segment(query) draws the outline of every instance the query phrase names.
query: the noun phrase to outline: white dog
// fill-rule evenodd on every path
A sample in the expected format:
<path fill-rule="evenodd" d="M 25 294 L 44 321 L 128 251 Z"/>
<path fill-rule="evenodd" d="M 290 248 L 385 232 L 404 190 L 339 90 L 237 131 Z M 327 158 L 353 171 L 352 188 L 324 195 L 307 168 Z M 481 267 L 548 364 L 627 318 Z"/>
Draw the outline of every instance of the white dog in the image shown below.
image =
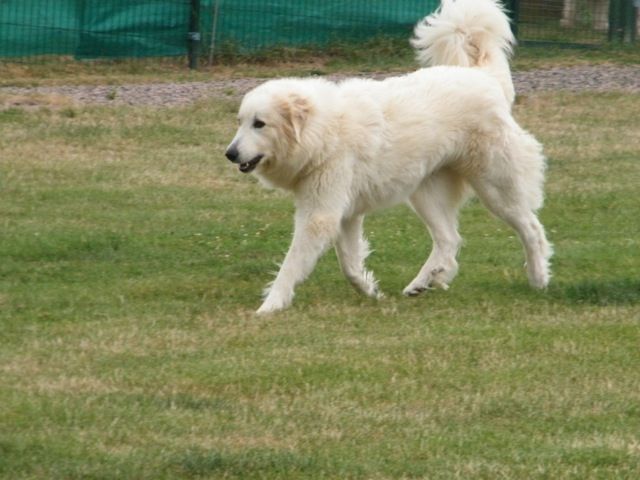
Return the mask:
<path fill-rule="evenodd" d="M 372 210 L 406 201 L 425 223 L 433 239 L 433 249 L 424 266 L 403 292 L 414 296 L 431 287 L 446 288 L 458 271 L 456 256 L 462 242 L 457 230 L 458 210 L 472 188 L 489 209 L 516 230 L 525 248 L 529 282 L 533 287 L 544 288 L 549 280 L 550 245 L 535 213 L 542 205 L 545 162 L 540 144 L 517 124 L 510 112 L 514 94 L 508 62 L 513 37 L 501 6 L 493 0 L 444 0 L 440 9 L 417 26 L 413 43 L 422 62 L 433 66 L 407 75 L 380 81 L 353 79 L 336 84 L 322 79 L 284 79 L 269 81 L 246 94 L 239 109 L 239 128 L 225 155 L 245 173 L 254 172 L 263 183 L 292 191 L 296 199 L 295 230 L 289 252 L 257 313 L 274 312 L 291 305 L 295 286 L 307 277 L 324 251 L 334 242 L 342 270 L 351 283 L 368 296 L 381 297 L 374 275 L 364 267 L 369 247 L 363 235 L 363 216 Z"/>

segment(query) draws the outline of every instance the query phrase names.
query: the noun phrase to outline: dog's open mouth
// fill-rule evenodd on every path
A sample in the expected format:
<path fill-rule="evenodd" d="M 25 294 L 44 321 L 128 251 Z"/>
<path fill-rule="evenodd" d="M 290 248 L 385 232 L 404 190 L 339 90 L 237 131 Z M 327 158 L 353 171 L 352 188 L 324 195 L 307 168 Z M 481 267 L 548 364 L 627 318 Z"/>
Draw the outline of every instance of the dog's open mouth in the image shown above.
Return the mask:
<path fill-rule="evenodd" d="M 240 171 L 244 173 L 248 173 L 254 170 L 262 159 L 264 155 L 258 155 L 248 162 L 240 163 L 239 168 Z"/>

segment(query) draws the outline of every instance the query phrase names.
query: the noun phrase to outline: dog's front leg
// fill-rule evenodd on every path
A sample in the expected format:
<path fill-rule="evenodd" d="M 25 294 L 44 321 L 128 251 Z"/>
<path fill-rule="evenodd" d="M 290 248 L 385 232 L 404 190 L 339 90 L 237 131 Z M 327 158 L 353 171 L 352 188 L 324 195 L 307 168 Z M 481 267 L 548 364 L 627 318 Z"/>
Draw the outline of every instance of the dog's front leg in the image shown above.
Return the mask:
<path fill-rule="evenodd" d="M 312 271 L 317 261 L 326 250 L 338 233 L 340 221 L 340 214 L 314 212 L 310 214 L 296 213 L 295 229 L 292 243 L 287 253 L 284 261 L 262 304 L 256 313 L 261 314 L 271 313 L 286 308 L 291 304 L 294 294 L 294 289 L 296 285 L 305 280 Z"/>
<path fill-rule="evenodd" d="M 377 282 L 372 272 L 365 269 L 365 260 L 370 252 L 368 243 L 363 234 L 363 221 L 364 217 L 361 215 L 356 215 L 342 220 L 342 229 L 335 243 L 336 251 L 341 268 L 346 277 L 353 286 L 368 296 L 379 299 L 384 296 L 379 290 Z"/>

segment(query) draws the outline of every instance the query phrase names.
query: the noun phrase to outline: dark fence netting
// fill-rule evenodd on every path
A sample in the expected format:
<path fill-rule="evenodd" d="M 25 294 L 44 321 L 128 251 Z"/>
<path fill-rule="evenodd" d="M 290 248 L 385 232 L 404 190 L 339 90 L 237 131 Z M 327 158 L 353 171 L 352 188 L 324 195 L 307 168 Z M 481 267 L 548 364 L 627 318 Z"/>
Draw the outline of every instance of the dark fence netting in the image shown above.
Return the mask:
<path fill-rule="evenodd" d="M 270 47 L 322 46 L 334 42 L 353 42 L 380 36 L 410 37 L 415 22 L 439 6 L 439 0 L 111 0 L 0 0 L 0 57 L 26 57 L 46 55 L 69 55 L 77 58 L 178 56 L 193 52 L 193 43 L 198 42 L 200 54 L 212 56 L 216 51 L 251 53 Z M 596 45 L 615 40 L 631 42 L 635 41 L 638 29 L 637 8 L 640 0 L 504 0 L 514 19 L 514 28 L 520 40 Z"/>
<path fill-rule="evenodd" d="M 93 2 L 86 2 L 81 17 L 81 28 L 75 55 L 81 58 L 89 58 L 103 56 L 113 56 L 117 57 L 130 56 L 136 57 L 145 56 L 171 56 L 185 54 L 185 33 L 189 15 L 189 5 L 186 1 L 148 0 L 143 2 L 127 0 L 102 0 Z"/>
<path fill-rule="evenodd" d="M 197 2 L 187 0 L 0 0 L 0 56 L 11 57 L 51 54 L 73 55 L 79 58 L 169 56 L 186 54 L 191 10 L 194 4 L 199 4 L 199 36 L 202 40 L 201 52 L 206 53 L 210 47 L 232 48 L 241 54 L 276 45 L 285 46 L 321 45 L 328 42 L 360 40 L 379 35 L 409 35 L 416 21 L 436 8 L 438 0 L 327 0 L 320 2 L 312 0 L 204 0 Z"/>
<path fill-rule="evenodd" d="M 20 0 L 14 1 L 0 0 L 0 56 L 8 57 L 51 54 L 67 54 L 74 51 L 77 45 L 77 39 L 81 28 L 80 21 L 81 8 L 78 2 L 74 0 L 62 0 L 46 2 L 41 0 Z"/>

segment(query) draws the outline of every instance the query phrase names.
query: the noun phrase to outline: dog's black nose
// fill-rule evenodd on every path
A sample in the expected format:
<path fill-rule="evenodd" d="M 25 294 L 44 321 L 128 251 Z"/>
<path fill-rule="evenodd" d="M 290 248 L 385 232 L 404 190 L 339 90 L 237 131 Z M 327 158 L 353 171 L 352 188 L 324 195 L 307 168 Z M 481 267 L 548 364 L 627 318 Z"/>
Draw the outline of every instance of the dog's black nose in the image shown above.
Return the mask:
<path fill-rule="evenodd" d="M 225 153 L 225 156 L 232 162 L 236 162 L 238 158 L 239 154 L 238 149 L 234 146 L 230 146 Z"/>

